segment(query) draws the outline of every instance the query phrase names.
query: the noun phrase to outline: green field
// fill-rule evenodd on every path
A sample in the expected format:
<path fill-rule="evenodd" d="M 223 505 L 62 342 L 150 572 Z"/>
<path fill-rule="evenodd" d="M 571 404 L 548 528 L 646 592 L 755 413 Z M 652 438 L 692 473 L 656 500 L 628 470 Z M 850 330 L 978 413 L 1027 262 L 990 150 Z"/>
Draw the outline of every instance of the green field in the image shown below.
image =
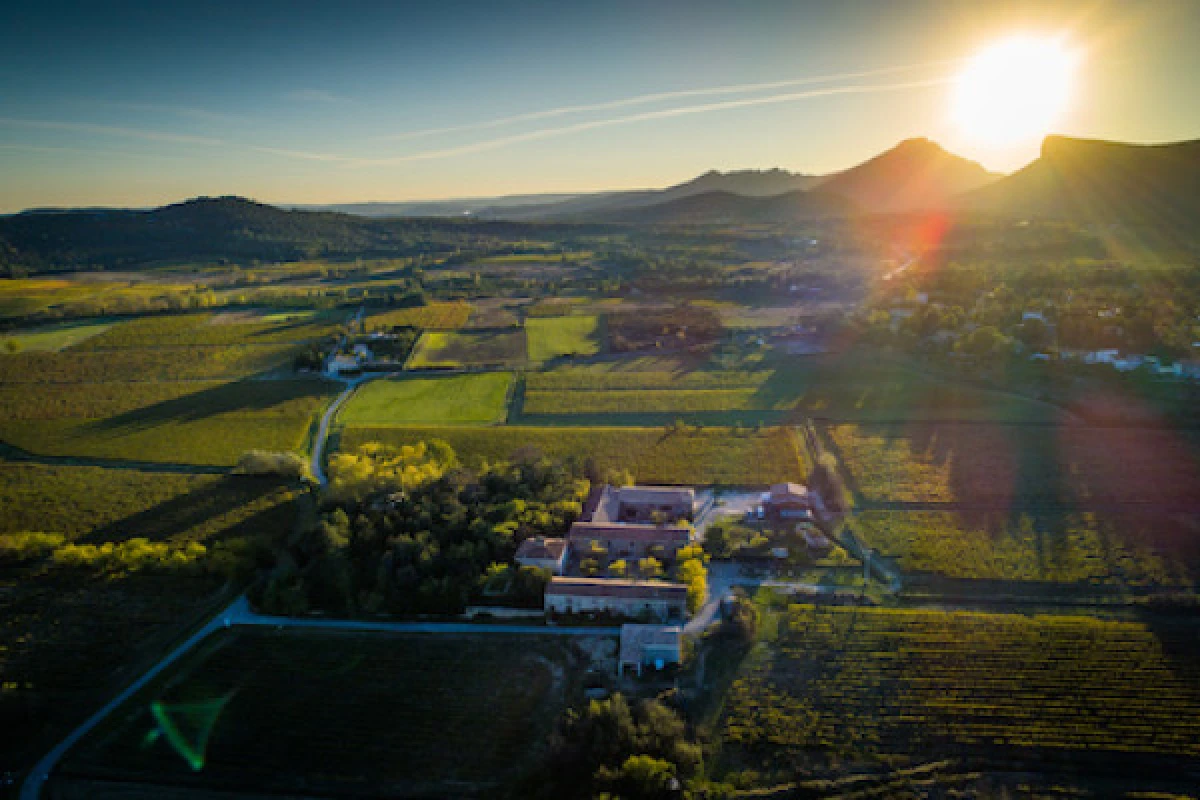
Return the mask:
<path fill-rule="evenodd" d="M 881 555 L 894 560 L 909 580 L 923 574 L 947 578 L 1083 584 L 1121 589 L 1195 588 L 1200 585 L 1200 531 L 1193 516 L 1155 513 L 1149 509 L 1124 513 L 1066 512 L 1032 513 L 984 512 L 866 512 L 850 518 L 849 526 L 856 536 Z"/>
<path fill-rule="evenodd" d="M 435 302 L 427 305 L 372 313 L 366 317 L 364 323 L 367 330 L 372 331 L 397 327 L 408 327 L 446 329 L 461 328 L 466 324 L 471 312 L 471 305 L 463 300 L 452 302 Z"/>
<path fill-rule="evenodd" d="M 431 378 L 414 378 L 377 380 L 360 387 L 351 399 L 339 413 L 339 422 L 348 426 L 383 426 L 419 423 L 434 424 L 474 424 L 503 422 L 507 415 L 507 397 L 513 378 L 510 373 L 501 372 Z"/>
<path fill-rule="evenodd" d="M 902 426 L 829 425 L 822 432 L 841 463 L 849 486 L 859 502 L 956 502 L 1018 508 L 1032 504 L 1087 508 L 1095 504 L 1131 503 L 1176 506 L 1193 504 L 1200 481 L 1197 446 L 1189 432 L 1149 428 L 1088 428 L 1077 425 L 1044 426 L 936 425 L 911 424 Z"/>
<path fill-rule="evenodd" d="M 599 352 L 602 337 L 597 316 L 560 316 L 527 319 L 525 323 L 529 360 L 537 362 L 546 361 L 560 356 L 591 355 Z"/>
<path fill-rule="evenodd" d="M 1042 770 L 1057 757 L 1065 763 L 1125 763 L 1136 774 L 1138 756 L 1154 755 L 1196 758 L 1200 752 L 1200 644 L 1191 627 L 1101 620 L 1087 617 L 794 606 L 788 612 L 777 641 L 762 644 L 743 664 L 728 696 L 720 726 L 724 767 L 762 770 L 764 778 L 790 779 L 797 772 L 845 759 L 902 754 L 931 758 L 973 755 L 1031 759 Z"/>
<path fill-rule="evenodd" d="M 107 331 L 114 323 L 108 322 L 71 322 L 13 331 L 9 333 L 0 333 L 0 352 L 25 352 L 29 351 L 54 352 L 73 346 Z"/>
<path fill-rule="evenodd" d="M 508 459 L 517 450 L 531 447 L 553 458 L 591 459 L 602 469 L 629 470 L 638 482 L 680 484 L 718 484 L 759 486 L 786 480 L 805 480 L 807 472 L 796 435 L 788 428 L 765 429 L 761 432 L 709 429 L 669 432 L 661 428 L 547 428 L 506 426 L 483 428 L 439 427 L 385 428 L 347 427 L 341 434 L 339 449 L 348 452 L 367 442 L 401 445 L 432 439 L 448 441 L 465 465 Z"/>
<path fill-rule="evenodd" d="M 537 767 L 543 744 L 575 685 L 568 642 L 550 637 L 427 636 L 357 635 L 281 633 L 249 630 L 218 634 L 173 671 L 119 709 L 73 752 L 64 768 L 75 782 L 91 777 L 135 779 L 142 784 L 235 785 L 244 791 L 407 795 L 419 791 L 445 797 L 496 788 Z M 165 727 L 177 725 L 183 736 L 162 735 Z"/>
<path fill-rule="evenodd" d="M 305 451 L 312 423 L 336 392 L 336 386 L 320 381 L 246 381 L 227 383 L 133 384 L 123 393 L 121 384 L 81 384 L 64 387 L 32 387 L 23 394 L 10 388 L 0 391 L 0 408 L 13 414 L 0 419 L 0 441 L 37 455 L 227 466 L 233 465 L 247 449 Z"/>
<path fill-rule="evenodd" d="M 492 331 L 455 332 L 451 331 L 426 331 L 419 340 L 407 364 L 409 368 L 455 368 L 467 366 L 507 366 L 524 362 L 526 357 L 525 334 L 521 329 Z"/>

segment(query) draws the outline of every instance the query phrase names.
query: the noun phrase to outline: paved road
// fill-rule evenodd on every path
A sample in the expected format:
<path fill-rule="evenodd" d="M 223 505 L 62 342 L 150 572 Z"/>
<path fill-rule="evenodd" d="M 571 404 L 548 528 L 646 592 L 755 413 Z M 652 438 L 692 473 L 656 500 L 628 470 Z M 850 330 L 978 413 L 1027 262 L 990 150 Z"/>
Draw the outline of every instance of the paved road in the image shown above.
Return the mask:
<path fill-rule="evenodd" d="M 336 414 L 344 403 L 364 381 L 370 380 L 372 376 L 359 376 L 352 379 L 346 379 L 347 386 L 328 407 L 321 418 L 313 445 L 313 451 L 311 461 L 311 469 L 313 476 L 323 488 L 329 483 L 324 469 L 324 458 L 329 429 Z"/>

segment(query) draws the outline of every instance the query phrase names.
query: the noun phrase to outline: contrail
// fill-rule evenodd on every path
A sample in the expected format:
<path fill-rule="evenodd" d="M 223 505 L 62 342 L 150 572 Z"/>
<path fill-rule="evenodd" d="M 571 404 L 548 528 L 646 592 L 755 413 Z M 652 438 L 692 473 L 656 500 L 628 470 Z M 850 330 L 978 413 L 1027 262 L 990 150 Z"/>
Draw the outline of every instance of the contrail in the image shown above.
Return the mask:
<path fill-rule="evenodd" d="M 540 140 L 584 131 L 645 121 L 749 107 L 784 103 L 813 98 L 849 94 L 903 91 L 926 88 L 949 83 L 953 78 L 944 77 L 933 79 L 900 83 L 844 86 L 687 106 L 645 112 L 613 118 L 583 122 L 565 126 L 541 129 L 520 134 L 477 142 L 465 145 L 398 156 L 381 158 L 346 159 L 346 163 L 358 166 L 384 166 L 444 158 L 487 151 L 518 143 Z"/>
<path fill-rule="evenodd" d="M 947 59 L 916 64 L 777 81 L 680 90 L 652 93 L 589 104 L 574 105 L 524 113 L 478 122 L 378 136 L 379 140 L 397 141 L 451 133 L 495 128 L 521 122 L 540 120 L 562 116 L 623 108 L 633 106 L 694 97 L 752 93 L 840 80 L 848 80 L 951 65 L 962 63 L 963 59 Z"/>

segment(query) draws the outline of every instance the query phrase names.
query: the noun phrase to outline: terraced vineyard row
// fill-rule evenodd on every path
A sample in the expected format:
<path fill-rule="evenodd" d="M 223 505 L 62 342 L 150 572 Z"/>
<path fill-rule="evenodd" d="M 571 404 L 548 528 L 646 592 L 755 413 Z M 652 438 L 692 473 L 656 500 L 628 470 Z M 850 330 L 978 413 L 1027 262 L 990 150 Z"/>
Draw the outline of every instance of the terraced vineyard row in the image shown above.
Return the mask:
<path fill-rule="evenodd" d="M 743 669 L 729 695 L 722 729 L 727 756 L 733 761 L 797 765 L 817 753 L 849 755 L 903 753 L 1075 753 L 1200 757 L 1200 640 L 1193 627 L 1151 629 L 1144 624 L 1078 617 L 795 606 L 788 613 L 778 641 Z"/>

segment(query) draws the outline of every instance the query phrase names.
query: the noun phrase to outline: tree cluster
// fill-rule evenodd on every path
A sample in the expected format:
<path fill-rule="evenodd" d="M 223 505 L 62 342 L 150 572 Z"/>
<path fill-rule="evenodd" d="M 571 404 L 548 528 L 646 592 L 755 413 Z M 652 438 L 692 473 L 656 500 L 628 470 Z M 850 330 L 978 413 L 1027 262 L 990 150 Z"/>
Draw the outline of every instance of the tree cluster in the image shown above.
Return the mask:
<path fill-rule="evenodd" d="M 329 506 L 316 523 L 293 537 L 262 590 L 260 603 L 273 612 L 291 614 L 317 609 L 336 613 L 457 614 L 488 585 L 498 585 L 498 566 L 510 563 L 519 544 L 528 537 L 561 535 L 578 516 L 590 483 L 572 469 L 542 458 L 492 464 L 477 473 L 459 468 L 453 450 L 443 442 L 434 441 L 400 448 L 368 443 L 354 453 L 339 455 L 332 461 Z M 517 570 L 509 576 L 514 600 L 520 604 L 539 592 L 546 576 Z"/>

